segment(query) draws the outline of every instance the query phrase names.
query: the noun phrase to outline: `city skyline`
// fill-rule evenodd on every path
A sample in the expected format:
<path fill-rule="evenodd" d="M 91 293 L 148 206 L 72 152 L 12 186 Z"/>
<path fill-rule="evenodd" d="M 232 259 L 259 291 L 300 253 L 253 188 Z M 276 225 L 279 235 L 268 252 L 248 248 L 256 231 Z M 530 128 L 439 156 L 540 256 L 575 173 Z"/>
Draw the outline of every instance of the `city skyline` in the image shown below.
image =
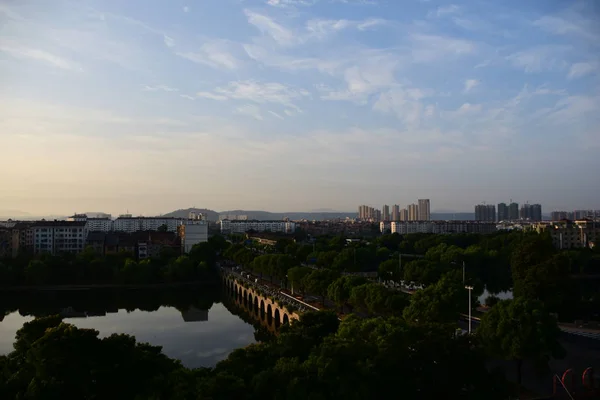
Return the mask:
<path fill-rule="evenodd" d="M 325 208 L 345 212 L 361 204 L 412 204 L 418 196 L 435 202 L 431 212 L 473 212 L 473 206 L 488 199 L 540 202 L 547 213 L 554 210 L 597 209 L 597 189 L 600 185 L 600 136 L 597 129 L 600 122 L 600 32 L 597 28 L 600 11 L 595 1 L 561 2 L 525 2 L 513 0 L 485 4 L 472 0 L 450 2 L 355 0 L 206 0 L 201 2 L 89 1 L 84 2 L 27 0 L 0 4 L 0 83 L 4 89 L 0 95 L 0 210 L 16 210 L 35 215 L 68 215 L 75 210 L 95 210 L 118 215 L 132 209 L 143 215 L 157 215 L 193 205 L 216 210 L 267 210 L 279 212 Z"/>

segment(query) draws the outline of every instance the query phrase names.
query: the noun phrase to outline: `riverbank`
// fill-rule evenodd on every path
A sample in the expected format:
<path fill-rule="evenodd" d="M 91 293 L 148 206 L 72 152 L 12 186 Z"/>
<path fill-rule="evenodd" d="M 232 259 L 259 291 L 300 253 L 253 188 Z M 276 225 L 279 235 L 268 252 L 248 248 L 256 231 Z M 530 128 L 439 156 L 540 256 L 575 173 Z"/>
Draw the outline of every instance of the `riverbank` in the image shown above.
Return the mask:
<path fill-rule="evenodd" d="M 150 284 L 120 284 L 116 283 L 112 284 L 80 284 L 58 285 L 44 285 L 4 287 L 0 286 L 0 292 L 13 292 L 42 291 L 66 291 L 81 290 L 104 289 L 141 289 L 164 288 L 171 288 L 195 286 L 214 285 L 218 283 L 218 280 L 211 281 L 207 281 L 203 281 L 158 283 Z"/>

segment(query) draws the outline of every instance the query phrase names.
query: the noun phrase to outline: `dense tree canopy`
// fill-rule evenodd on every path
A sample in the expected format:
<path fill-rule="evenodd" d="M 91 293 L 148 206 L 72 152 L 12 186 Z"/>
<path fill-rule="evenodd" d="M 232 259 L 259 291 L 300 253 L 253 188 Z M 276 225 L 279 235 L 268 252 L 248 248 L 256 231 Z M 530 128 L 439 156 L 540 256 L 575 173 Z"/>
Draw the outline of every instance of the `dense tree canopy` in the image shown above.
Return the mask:
<path fill-rule="evenodd" d="M 490 311 L 483 316 L 477 334 L 490 355 L 517 362 L 519 383 L 521 378 L 521 365 L 524 360 L 533 360 L 537 365 L 545 366 L 551 358 L 564 358 L 564 350 L 558 341 L 560 331 L 557 325 L 556 319 L 549 314 L 541 302 L 520 298 L 501 301 L 492 307 Z"/>
<path fill-rule="evenodd" d="M 0 398 L 15 399 L 23 398 L 34 399 L 60 398 L 75 399 L 233 399 L 381 399 L 394 398 L 401 392 L 403 398 L 484 398 L 493 400 L 506 398 L 506 386 L 502 380 L 486 371 L 484 357 L 467 338 L 457 338 L 434 326 L 414 326 L 398 318 L 361 319 L 353 316 L 340 323 L 334 313 L 306 313 L 299 322 L 282 328 L 280 335 L 272 341 L 236 350 L 214 368 L 187 369 L 178 362 L 163 355 L 159 347 L 138 343 L 129 335 L 114 335 L 101 339 L 95 330 L 77 328 L 54 317 L 41 318 L 25 324 L 18 332 L 13 352 L 0 358 Z"/>
<path fill-rule="evenodd" d="M 34 256 L 27 255 L 0 262 L 0 285 L 14 286 L 19 285 L 56 285 L 79 284 L 151 284 L 169 282 L 183 282 L 216 280 L 215 266 L 218 255 L 229 245 L 221 236 L 213 236 L 206 242 L 195 245 L 187 255 L 182 255 L 179 248 L 164 247 L 158 255 L 149 259 L 138 260 L 128 252 L 102 255 L 88 247 L 81 254 L 61 254 L 57 255 L 45 254 Z"/>

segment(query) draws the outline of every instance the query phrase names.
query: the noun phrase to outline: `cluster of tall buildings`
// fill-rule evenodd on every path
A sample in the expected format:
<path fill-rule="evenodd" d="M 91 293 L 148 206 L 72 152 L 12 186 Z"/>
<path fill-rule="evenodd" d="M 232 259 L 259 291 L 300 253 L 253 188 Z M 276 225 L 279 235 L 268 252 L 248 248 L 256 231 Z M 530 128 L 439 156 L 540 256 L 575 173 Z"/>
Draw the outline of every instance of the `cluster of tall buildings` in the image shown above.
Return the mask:
<path fill-rule="evenodd" d="M 600 219 L 600 210 L 575 210 L 571 212 L 565 211 L 553 211 L 551 214 L 551 220 L 557 222 L 555 221 L 570 220 L 579 220 L 588 219 L 595 220 Z"/>
<path fill-rule="evenodd" d="M 428 221 L 431 219 L 430 208 L 430 199 L 419 199 L 417 203 L 410 204 L 405 208 L 401 209 L 399 205 L 392 205 L 391 214 L 389 205 L 384 205 L 381 210 L 365 205 L 359 206 L 358 213 L 358 219 L 362 221 L 380 222 L 393 221 L 397 222 L 404 221 Z"/>
<path fill-rule="evenodd" d="M 542 209 L 540 204 L 523 204 L 519 209 L 519 204 L 514 202 L 508 203 L 499 203 L 497 206 L 493 204 L 480 204 L 475 206 L 475 220 L 480 221 L 492 222 L 499 221 L 516 221 L 520 220 L 527 221 L 542 221 Z"/>

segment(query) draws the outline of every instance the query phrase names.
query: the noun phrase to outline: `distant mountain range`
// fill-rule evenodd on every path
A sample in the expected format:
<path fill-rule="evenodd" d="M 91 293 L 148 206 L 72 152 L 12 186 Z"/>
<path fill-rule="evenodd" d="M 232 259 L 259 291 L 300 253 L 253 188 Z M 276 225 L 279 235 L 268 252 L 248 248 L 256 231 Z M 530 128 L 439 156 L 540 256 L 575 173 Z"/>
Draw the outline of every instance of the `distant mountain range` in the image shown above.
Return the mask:
<path fill-rule="evenodd" d="M 213 210 L 193 208 L 175 210 L 162 216 L 169 217 L 186 218 L 191 211 L 202 213 L 210 221 L 217 221 L 220 215 L 245 215 L 248 219 L 261 220 L 280 220 L 284 218 L 288 218 L 292 220 L 299 220 L 303 219 L 312 220 L 322 220 L 352 218 L 357 218 L 357 212 L 318 211 L 300 212 L 284 212 L 280 213 L 256 210 L 232 210 L 217 212 Z M 431 213 L 431 219 L 436 220 L 474 220 L 474 213 L 454 213 L 446 212 L 444 213 Z"/>

